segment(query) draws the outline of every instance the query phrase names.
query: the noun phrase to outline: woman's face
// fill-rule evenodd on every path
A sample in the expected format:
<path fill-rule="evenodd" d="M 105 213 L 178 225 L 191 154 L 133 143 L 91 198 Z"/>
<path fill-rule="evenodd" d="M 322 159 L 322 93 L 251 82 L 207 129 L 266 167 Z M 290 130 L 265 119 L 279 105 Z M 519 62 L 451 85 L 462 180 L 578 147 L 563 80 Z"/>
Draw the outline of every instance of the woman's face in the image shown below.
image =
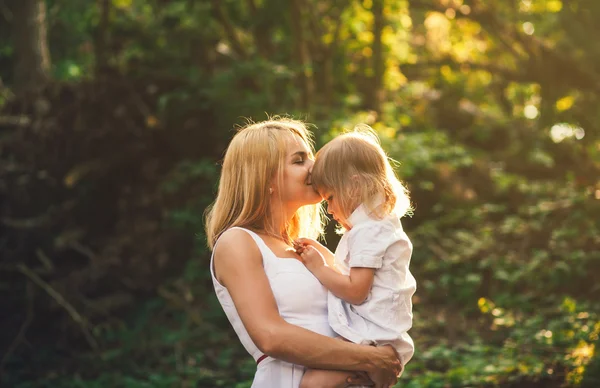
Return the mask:
<path fill-rule="evenodd" d="M 313 188 L 310 176 L 310 172 L 314 163 L 314 158 L 310 149 L 300 137 L 296 135 L 291 135 L 287 143 L 287 149 L 284 162 L 282 187 L 276 189 L 286 207 L 298 208 L 305 205 L 315 204 L 321 202 L 321 197 Z"/>

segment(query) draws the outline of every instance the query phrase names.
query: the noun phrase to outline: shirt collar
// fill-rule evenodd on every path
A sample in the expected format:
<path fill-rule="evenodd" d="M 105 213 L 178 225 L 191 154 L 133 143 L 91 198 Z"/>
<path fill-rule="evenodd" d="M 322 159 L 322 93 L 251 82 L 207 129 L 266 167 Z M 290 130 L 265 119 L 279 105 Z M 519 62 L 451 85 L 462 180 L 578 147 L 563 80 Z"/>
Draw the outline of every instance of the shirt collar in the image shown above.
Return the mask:
<path fill-rule="evenodd" d="M 373 219 L 370 215 L 372 213 L 366 205 L 363 203 L 357 207 L 347 219 L 350 227 L 353 227 L 357 225 Z M 382 204 L 384 200 L 383 196 L 379 195 L 375 197 L 372 203 L 373 207 L 376 207 Z"/>

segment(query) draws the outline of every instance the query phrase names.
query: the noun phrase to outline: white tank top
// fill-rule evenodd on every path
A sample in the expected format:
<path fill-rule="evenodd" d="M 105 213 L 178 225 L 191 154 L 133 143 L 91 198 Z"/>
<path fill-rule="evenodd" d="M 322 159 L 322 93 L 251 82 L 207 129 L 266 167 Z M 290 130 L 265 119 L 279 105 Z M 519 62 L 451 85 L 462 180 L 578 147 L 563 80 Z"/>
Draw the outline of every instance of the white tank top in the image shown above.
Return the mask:
<path fill-rule="evenodd" d="M 327 303 L 328 291 L 306 268 L 300 261 L 294 258 L 285 258 L 277 257 L 261 238 L 255 233 L 245 228 L 235 227 L 233 229 L 241 229 L 248 233 L 254 240 L 262 254 L 263 266 L 275 298 L 280 314 L 284 320 L 290 323 L 330 337 L 336 337 L 328 322 Z M 242 344 L 251 356 L 256 360 L 261 357 L 262 353 L 253 342 L 243 324 L 227 289 L 219 283 L 214 274 L 214 248 L 211 258 L 210 267 L 213 284 L 217 297 L 228 319 L 232 325 Z"/>

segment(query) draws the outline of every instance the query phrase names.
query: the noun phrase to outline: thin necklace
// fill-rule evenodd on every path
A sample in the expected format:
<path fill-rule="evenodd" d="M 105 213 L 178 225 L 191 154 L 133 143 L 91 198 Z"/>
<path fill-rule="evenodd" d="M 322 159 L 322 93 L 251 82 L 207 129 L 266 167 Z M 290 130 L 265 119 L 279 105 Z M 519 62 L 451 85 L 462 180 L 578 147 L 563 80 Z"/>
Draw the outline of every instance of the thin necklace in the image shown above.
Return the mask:
<path fill-rule="evenodd" d="M 272 233 L 262 229 L 256 229 L 256 232 L 267 236 L 272 237 L 283 242 L 287 245 L 289 245 L 290 244 L 286 237 Z"/>

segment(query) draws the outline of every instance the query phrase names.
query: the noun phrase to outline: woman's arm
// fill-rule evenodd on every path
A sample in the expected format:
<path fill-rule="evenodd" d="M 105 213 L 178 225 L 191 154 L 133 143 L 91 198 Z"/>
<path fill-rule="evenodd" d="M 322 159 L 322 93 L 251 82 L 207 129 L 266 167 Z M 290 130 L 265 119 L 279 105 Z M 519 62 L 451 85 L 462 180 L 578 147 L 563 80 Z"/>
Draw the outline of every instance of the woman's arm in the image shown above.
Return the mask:
<path fill-rule="evenodd" d="M 234 229 L 225 232 L 220 238 L 214 253 L 214 262 L 217 279 L 227 288 L 242 321 L 252 340 L 264 354 L 285 361 L 306 366 L 311 368 L 367 371 L 379 381 L 392 385 L 396 380 L 395 375 L 400 372 L 401 367 L 393 349 L 387 346 L 379 347 L 363 346 L 327 337 L 288 323 L 281 318 L 263 266 L 261 253 L 252 238 L 244 231 Z M 376 377 L 383 372 L 388 372 L 383 378 Z"/>

